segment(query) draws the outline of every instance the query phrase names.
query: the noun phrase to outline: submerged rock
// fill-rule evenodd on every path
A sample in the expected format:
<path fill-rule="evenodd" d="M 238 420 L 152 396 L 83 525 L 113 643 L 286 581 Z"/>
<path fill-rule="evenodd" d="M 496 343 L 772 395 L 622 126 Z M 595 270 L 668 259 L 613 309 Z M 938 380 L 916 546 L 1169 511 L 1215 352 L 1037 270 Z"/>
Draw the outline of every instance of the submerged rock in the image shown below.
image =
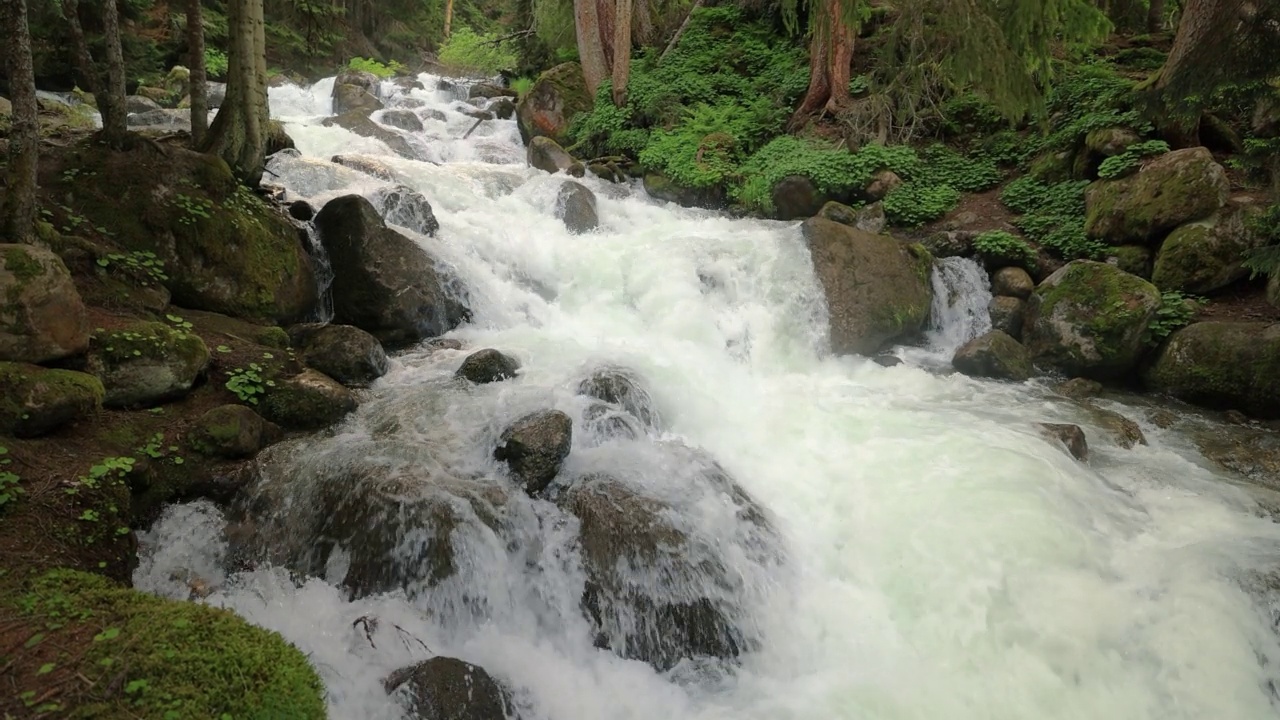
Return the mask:
<path fill-rule="evenodd" d="M 628 370 L 610 367 L 598 370 L 579 384 L 577 390 L 579 394 L 585 395 L 619 407 L 641 422 L 646 428 L 657 429 L 661 423 L 653 399 L 637 377 Z"/>
<path fill-rule="evenodd" d="M 927 320 L 932 300 L 930 277 L 933 258 L 919 245 L 907 246 L 891 237 L 863 232 L 823 218 L 811 218 L 803 223 L 802 228 L 818 278 L 824 288 L 830 315 L 830 333 L 832 350 L 838 354 L 873 354 L 887 344 L 919 333 Z"/>
<path fill-rule="evenodd" d="M 519 362 L 514 358 L 493 349 L 483 349 L 473 353 L 466 358 L 456 372 L 456 376 L 478 384 L 482 384 L 500 381 L 515 377 L 520 366 Z"/>
<path fill-rule="evenodd" d="M 1084 402 L 1083 405 L 1097 424 L 1102 427 L 1114 442 L 1119 446 L 1125 449 L 1131 449 L 1137 445 L 1148 445 L 1147 441 L 1141 427 L 1134 421 L 1117 412 L 1100 407 L 1092 402 Z"/>
<path fill-rule="evenodd" d="M 30 245 L 0 244 L 0 361 L 41 363 L 81 353 L 89 347 L 90 327 L 84 304 L 67 268 L 60 258 L 48 250 Z"/>
<path fill-rule="evenodd" d="M 504 430 L 494 451 L 494 459 L 506 462 L 512 472 L 523 484 L 526 493 L 536 496 L 544 490 L 555 478 L 572 447 L 572 420 L 565 414 L 557 410 L 544 410 L 527 415 L 517 420 Z"/>
<path fill-rule="evenodd" d="M 383 682 L 387 692 L 402 695 L 413 720 L 504 720 L 515 715 L 506 692 L 483 668 L 454 658 L 438 656 L 412 666 L 395 671 Z"/>
<path fill-rule="evenodd" d="M 439 228 L 439 223 L 429 202 L 422 194 L 405 185 L 397 185 L 379 191 L 375 198 L 385 222 L 405 227 L 427 236 L 434 236 Z"/>
<path fill-rule="evenodd" d="M 105 393 L 102 383 L 93 375 L 67 370 L 50 369 L 23 363 L 0 362 L 0 434 L 18 437 L 33 437 L 45 434 L 65 424 L 89 416 L 101 407 Z"/>
<path fill-rule="evenodd" d="M 397 109 L 395 110 L 385 110 L 379 118 L 379 122 L 409 132 L 422 132 L 424 128 L 421 120 L 415 113 L 410 110 Z"/>
<path fill-rule="evenodd" d="M 1261 418 L 1280 418 L 1280 325 L 1261 322 L 1196 322 L 1174 332 L 1161 348 L 1155 360 L 1142 376 L 1148 390 L 1168 394 L 1186 401 L 1217 409 L 1235 408 Z"/>
<path fill-rule="evenodd" d="M 1082 399 L 1096 396 L 1102 393 L 1103 389 L 1103 385 L 1096 381 L 1083 378 L 1075 378 L 1059 384 L 1054 388 L 1056 392 L 1064 396 L 1075 399 Z"/>
<path fill-rule="evenodd" d="M 547 137 L 559 143 L 567 142 L 570 123 L 577 114 L 591 112 L 594 99 L 588 91 L 581 66 L 575 62 L 558 65 L 543 72 L 528 92 L 521 97 L 517 105 L 516 118 L 522 140 L 526 143 L 539 136 Z"/>
<path fill-rule="evenodd" d="M 557 197 L 556 206 L 556 215 L 561 218 L 568 230 L 574 234 L 586 233 L 596 229 L 599 223 L 597 212 L 595 195 L 587 188 L 581 184 L 573 181 L 567 181 L 561 187 Z"/>
<path fill-rule="evenodd" d="M 453 280 L 438 270 L 436 261 L 412 240 L 388 228 L 368 201 L 359 195 L 349 195 L 329 201 L 316 216 L 315 224 L 335 270 L 331 287 L 335 322 L 354 326 L 372 334 L 388 347 L 402 347 L 428 337 L 438 336 L 457 326 L 468 316 L 468 310 L 461 301 Z"/>
<path fill-rule="evenodd" d="M 999 330 L 993 330 L 966 343 L 957 350 L 952 360 L 953 368 L 968 376 L 1021 381 L 1028 379 L 1032 376 L 1031 360 L 1027 350 L 1019 343 L 1007 334 Z"/>
<path fill-rule="evenodd" d="M 110 407 L 133 407 L 150 405 L 174 399 L 187 393 L 204 372 L 210 360 L 210 353 L 200 337 L 157 322 L 142 322 L 95 336 L 88 361 L 88 370 L 101 379 L 105 392 L 104 403 Z"/>
<path fill-rule="evenodd" d="M 325 119 L 321 124 L 327 127 L 338 126 L 358 135 L 379 140 L 387 146 L 392 152 L 401 157 L 414 160 L 420 160 L 418 154 L 404 136 L 380 126 L 369 118 L 367 111 L 355 110 Z"/>
<path fill-rule="evenodd" d="M 1088 448 L 1085 433 L 1078 425 L 1053 423 L 1037 423 L 1042 435 L 1046 438 L 1061 444 L 1064 450 L 1077 460 L 1085 463 L 1088 459 Z"/>
<path fill-rule="evenodd" d="M 1086 193 L 1087 218 L 1085 230 L 1090 237 L 1101 239 L 1115 245 L 1148 243 L 1159 240 L 1170 231 L 1182 224 L 1208 217 L 1224 205 L 1227 199 L 1229 183 L 1224 170 L 1203 146 L 1170 152 L 1150 161 L 1135 175 L 1115 180 L 1101 180 L 1090 185 Z"/>

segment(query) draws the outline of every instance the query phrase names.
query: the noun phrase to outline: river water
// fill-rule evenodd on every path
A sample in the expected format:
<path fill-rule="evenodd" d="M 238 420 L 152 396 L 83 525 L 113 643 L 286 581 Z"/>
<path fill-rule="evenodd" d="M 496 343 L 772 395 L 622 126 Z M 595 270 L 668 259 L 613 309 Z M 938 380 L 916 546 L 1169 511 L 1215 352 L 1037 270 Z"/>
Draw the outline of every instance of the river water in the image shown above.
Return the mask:
<path fill-rule="evenodd" d="M 797 224 L 728 218 L 654 202 L 638 187 L 583 180 L 598 196 L 601 229 L 571 236 L 552 212 L 562 179 L 527 168 L 514 121 L 488 121 L 462 140 L 473 122 L 454 93 L 435 91 L 436 77 L 420 77 L 428 90 L 384 90 L 391 107 L 409 98 L 427 127 L 412 138 L 430 163 L 396 158 L 382 143 L 323 126 L 333 81 L 271 90 L 272 114 L 284 120 L 303 157 L 273 160 L 274 181 L 315 203 L 353 191 L 376 197 L 386 183 L 326 162 L 335 152 L 372 155 L 431 201 L 442 228 L 434 237 L 414 237 L 464 281 L 474 319 L 450 334 L 471 348 L 494 347 L 520 358 L 519 379 L 460 391 L 447 382 L 466 351 L 403 352 L 353 416 L 329 433 L 271 448 L 262 459 L 277 485 L 304 484 L 323 469 L 373 456 L 445 464 L 493 482 L 506 482 L 490 453 L 501 427 L 533 408 L 556 407 L 575 419 L 575 446 L 563 473 L 607 469 L 644 491 L 675 498 L 685 491 L 684 469 L 656 448 L 683 445 L 718 461 L 767 511 L 780 540 L 767 559 L 741 552 L 742 522 L 700 496 L 689 500 L 685 521 L 731 568 L 742 587 L 735 618 L 755 644 L 732 665 L 685 662 L 665 672 L 596 648 L 577 604 L 583 585 L 574 523 L 550 503 L 511 494 L 502 531 L 457 529 L 459 574 L 435 589 L 349 599 L 329 575 L 307 579 L 269 565 L 227 576 L 221 515 L 207 502 L 173 507 L 145 537 L 138 587 L 185 598 L 184 572 L 196 573 L 218 588 L 206 599 L 283 634 L 308 654 L 327 684 L 332 718 L 351 720 L 402 717 L 378 684 L 381 676 L 434 652 L 478 663 L 512 689 L 526 720 L 817 720 L 1235 719 L 1275 717 L 1279 650 L 1269 596 L 1244 590 L 1280 560 L 1280 528 L 1258 511 L 1249 491 L 1215 473 L 1184 436 L 1153 426 L 1141 408 L 1117 407 L 1142 424 L 1151 445 L 1125 450 L 1109 442 L 1084 411 L 1035 384 L 996 383 L 938 372 L 939 361 L 985 322 L 968 296 L 942 301 L 927 347 L 900 352 L 905 362 L 889 369 L 859 357 L 834 358 L 825 350 L 825 309 Z M 627 368 L 643 381 L 661 424 L 643 443 L 592 436 L 576 383 L 603 363 Z M 1036 434 L 1035 421 L 1078 422 L 1090 436 L 1091 464 L 1080 464 Z M 935 286 L 983 291 L 980 269 L 954 261 L 938 271 Z M 352 623 L 365 616 L 380 620 L 372 635 Z"/>

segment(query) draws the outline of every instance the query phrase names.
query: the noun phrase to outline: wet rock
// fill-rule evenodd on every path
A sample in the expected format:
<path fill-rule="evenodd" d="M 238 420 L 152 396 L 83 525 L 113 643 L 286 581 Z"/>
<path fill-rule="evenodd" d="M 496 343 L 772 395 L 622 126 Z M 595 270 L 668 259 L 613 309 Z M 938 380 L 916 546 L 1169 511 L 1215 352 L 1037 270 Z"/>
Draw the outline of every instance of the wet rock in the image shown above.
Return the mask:
<path fill-rule="evenodd" d="M 0 360 L 37 363 L 60 359 L 83 352 L 89 345 L 89 323 L 84 304 L 67 268 L 61 259 L 49 250 L 29 245 L 0 244 Z"/>
<path fill-rule="evenodd" d="M 1041 283 L 1029 300 L 1023 338 L 1036 364 L 1060 371 L 1070 376 L 1106 380 L 1122 377 L 1134 368 L 1142 353 L 1144 333 L 1161 304 L 1161 294 L 1152 284 L 1103 263 L 1079 260 L 1068 264 Z"/>
<path fill-rule="evenodd" d="M 660 419 L 652 397 L 633 373 L 622 368 L 609 367 L 598 370 L 579 384 L 577 390 L 579 394 L 595 398 L 623 409 L 642 423 L 645 427 L 656 429 L 660 426 Z"/>
<path fill-rule="evenodd" d="M 126 112 L 131 113 L 142 113 L 162 109 L 158 103 L 149 98 L 137 95 L 131 95 L 126 97 Z"/>
<path fill-rule="evenodd" d="M 461 323 L 469 315 L 451 278 L 439 271 L 435 260 L 409 238 L 388 228 L 368 201 L 356 194 L 330 200 L 316 216 L 315 224 L 335 270 L 331 287 L 334 307 L 334 322 L 354 326 L 372 334 L 389 348 L 403 347 L 425 338 L 441 335 Z"/>
<path fill-rule="evenodd" d="M 516 98 L 519 94 L 516 90 L 489 83 L 478 83 L 470 87 L 468 98 Z"/>
<path fill-rule="evenodd" d="M 1224 170 L 1203 146 L 1170 152 L 1150 161 L 1136 174 L 1118 180 L 1102 180 L 1090 185 L 1086 193 L 1087 216 L 1085 229 L 1088 235 L 1115 245 L 1152 243 L 1182 224 L 1208 217 L 1224 205 L 1227 199 L 1229 183 Z"/>
<path fill-rule="evenodd" d="M 314 217 L 315 211 L 311 204 L 304 200 L 298 200 L 291 203 L 288 208 L 289 213 L 291 217 L 302 222 L 310 222 Z"/>
<path fill-rule="evenodd" d="M 1037 423 L 1042 435 L 1048 439 L 1058 443 L 1073 457 L 1082 462 L 1088 462 L 1088 447 L 1084 431 L 1079 426 L 1072 424 L 1046 423 Z"/>
<path fill-rule="evenodd" d="M 268 123 L 265 153 L 268 156 L 285 150 L 296 149 L 296 144 L 292 137 L 287 133 L 282 123 L 276 120 L 272 120 Z"/>
<path fill-rule="evenodd" d="M 340 421 L 357 407 L 357 400 L 351 391 L 333 379 L 316 370 L 308 369 L 292 377 L 275 380 L 275 386 L 269 388 L 264 398 L 258 407 L 265 418 L 286 428 L 302 430 L 315 430 L 330 426 Z"/>
<path fill-rule="evenodd" d="M 63 425 L 89 416 L 101 407 L 104 397 L 104 389 L 101 382 L 93 375 L 67 370 L 50 369 L 24 363 L 0 362 L 0 434 L 18 437 L 33 437 L 45 434 Z"/>
<path fill-rule="evenodd" d="M 505 429 L 494 452 L 495 459 L 506 462 L 511 471 L 523 484 L 526 493 L 535 496 L 542 492 L 555 478 L 572 445 L 572 421 L 565 413 L 555 410 L 543 410 L 524 416 Z"/>
<path fill-rule="evenodd" d="M 420 193 L 405 185 L 397 185 L 391 188 L 380 190 L 375 196 L 375 202 L 379 207 L 385 222 L 405 227 L 427 236 L 433 236 L 439 230 L 439 223 L 428 200 Z"/>
<path fill-rule="evenodd" d="M 190 131 L 190 109 L 160 109 L 129 114 L 126 121 L 128 128 L 158 130 L 169 132 Z"/>
<path fill-rule="evenodd" d="M 495 117 L 493 113 L 487 110 L 477 108 L 475 109 L 464 109 L 466 108 L 460 110 L 464 115 L 480 121 L 484 121 L 493 120 Z"/>
<path fill-rule="evenodd" d="M 1125 449 L 1131 449 L 1138 445 L 1148 445 L 1147 441 L 1141 427 L 1134 421 L 1117 412 L 1100 407 L 1091 402 L 1082 403 L 1096 424 L 1098 424 L 1117 445 Z"/>
<path fill-rule="evenodd" d="M 597 212 L 595 195 L 586 187 L 574 181 L 567 181 L 562 185 L 557 197 L 556 206 L 556 214 L 572 234 L 581 234 L 595 230 L 599 223 Z"/>
<path fill-rule="evenodd" d="M 907 246 L 889 236 L 875 235 L 820 218 L 810 218 L 802 227 L 817 275 L 824 289 L 830 314 L 830 333 L 832 349 L 838 354 L 873 354 L 889 342 L 906 338 L 919 333 L 927 320 L 932 300 L 930 277 L 933 258 L 919 245 Z"/>
<path fill-rule="evenodd" d="M 388 693 L 399 691 L 411 715 L 411 720 L 504 720 L 515 715 L 506 692 L 483 668 L 454 658 L 438 656 L 412 666 L 397 670 L 383 682 Z"/>
<path fill-rule="evenodd" d="M 872 361 L 883 367 L 893 367 L 902 364 L 903 362 L 899 357 L 892 355 L 883 354 L 872 357 Z"/>
<path fill-rule="evenodd" d="M 457 377 L 464 378 L 474 383 L 481 384 L 496 382 L 515 377 L 520 366 L 518 360 L 493 349 L 482 349 L 468 356 L 456 372 Z"/>
<path fill-rule="evenodd" d="M 251 409 L 243 405 L 229 404 L 211 409 L 199 418 L 187 437 L 187 442 L 192 448 L 205 455 L 229 459 L 250 458 L 281 432 Z"/>
<path fill-rule="evenodd" d="M 413 112 L 409 110 L 399 109 L 394 110 L 384 110 L 378 120 L 383 124 L 409 132 L 422 132 L 424 127 L 420 118 Z"/>
<path fill-rule="evenodd" d="M 528 144 L 534 137 L 543 136 L 561 143 L 567 142 L 570 123 L 577 114 L 590 112 L 594 105 L 594 99 L 587 89 L 581 66 L 576 61 L 556 66 L 542 73 L 531 88 L 518 102 L 516 115 L 519 131 L 523 141 Z"/>
<path fill-rule="evenodd" d="M 996 295 L 988 304 L 988 310 L 993 330 L 999 330 L 1016 340 L 1021 340 L 1022 330 L 1025 314 L 1026 302 L 1015 297 Z"/>
<path fill-rule="evenodd" d="M 814 182 L 805 175 L 791 175 L 780 179 L 771 189 L 771 199 L 775 208 L 775 217 L 780 220 L 789 220 L 814 217 L 830 199 L 818 190 Z"/>
<path fill-rule="evenodd" d="M 1174 230 L 1160 246 L 1151 276 L 1153 284 L 1164 291 L 1178 291 L 1190 294 L 1204 294 L 1220 290 L 1249 275 L 1249 271 L 1242 266 L 1243 261 L 1251 252 L 1265 243 L 1265 239 L 1251 228 L 1253 218 L 1261 213 L 1262 207 L 1230 206 L 1204 220 L 1183 225 Z"/>
<path fill-rule="evenodd" d="M 310 326 L 296 326 L 290 329 L 290 336 L 296 346 L 301 349 L 300 360 L 346 386 L 363 387 L 385 374 L 389 366 L 389 361 L 380 342 L 370 334 L 353 326 L 343 325 L 314 325 Z"/>
<path fill-rule="evenodd" d="M 433 338 L 424 343 L 426 346 L 435 350 L 461 350 L 465 347 L 462 341 L 455 338 Z"/>
<path fill-rule="evenodd" d="M 1153 252 L 1148 248 L 1136 245 L 1125 245 L 1110 249 L 1109 254 L 1105 261 L 1123 271 L 1142 278 L 1150 280 L 1152 275 L 1152 264 Z"/>
<path fill-rule="evenodd" d="M 1019 267 L 1005 267 L 996 271 L 992 277 L 992 291 L 994 295 L 1016 297 L 1024 300 L 1030 297 L 1035 288 L 1035 283 L 1025 270 Z"/>
<path fill-rule="evenodd" d="M 393 82 L 397 87 L 406 92 L 414 90 L 426 90 L 425 85 L 418 79 L 411 77 L 396 77 Z"/>
<path fill-rule="evenodd" d="M 1160 349 L 1155 360 L 1143 375 L 1144 384 L 1151 391 L 1165 393 L 1186 401 L 1217 409 L 1235 408 L 1264 419 L 1280 418 L 1280 325 L 1263 322 L 1213 322 L 1197 322 L 1174 332 Z"/>
<path fill-rule="evenodd" d="M 384 108 L 378 97 L 379 80 L 371 74 L 358 71 L 347 71 L 337 76 L 331 95 L 333 102 L 333 112 L 339 115 L 354 111 L 366 114 Z"/>
<path fill-rule="evenodd" d="M 1075 399 L 1083 399 L 1096 396 L 1101 394 L 1103 390 L 1103 385 L 1096 381 L 1083 378 L 1073 378 L 1055 386 L 1054 390 L 1063 396 Z"/>
<path fill-rule="evenodd" d="M 587 446 L 603 441 L 618 439 L 634 440 L 644 435 L 644 430 L 639 421 L 632 415 L 616 405 L 602 402 L 593 402 L 583 412 L 583 422 L 586 432 L 586 441 Z"/>
<path fill-rule="evenodd" d="M 496 118 L 503 120 L 508 120 L 514 117 L 517 111 L 517 105 L 515 101 L 509 98 L 501 98 L 492 102 L 489 107 L 490 112 L 494 114 Z"/>
<path fill-rule="evenodd" d="M 332 157 L 331 161 L 336 164 L 344 166 L 382 180 L 391 181 L 395 180 L 395 174 L 386 164 L 374 158 L 356 155 L 339 154 Z"/>
<path fill-rule="evenodd" d="M 647 194 L 658 200 L 676 203 L 683 207 L 719 208 L 724 204 L 724 187 L 716 186 L 705 188 L 690 188 L 680 185 L 661 173 L 649 172 L 643 175 L 643 186 Z"/>
<path fill-rule="evenodd" d="M 157 322 L 141 322 L 94 336 L 87 365 L 89 371 L 100 379 L 105 389 L 104 404 L 110 407 L 135 407 L 152 405 L 180 397 L 188 392 L 205 370 L 210 360 L 210 353 L 200 337 Z"/>
<path fill-rule="evenodd" d="M 527 155 L 527 161 L 530 166 L 552 174 L 563 172 L 575 177 L 582 177 L 585 173 L 585 169 L 581 162 L 576 160 L 555 141 L 546 137 L 536 137 L 528 144 Z"/>
<path fill-rule="evenodd" d="M 395 154 L 408 159 L 419 160 L 418 154 L 404 136 L 380 126 L 370 119 L 366 111 L 355 110 L 325 119 L 321 124 L 327 127 L 338 126 L 358 135 L 376 139 L 383 143 Z"/>
<path fill-rule="evenodd" d="M 1204 456 L 1224 469 L 1238 474 L 1256 483 L 1274 490 L 1280 490 L 1280 433 L 1248 427 L 1213 425 L 1194 428 L 1190 434 L 1193 441 Z"/>
<path fill-rule="evenodd" d="M 887 219 L 882 202 L 877 201 L 858 209 L 853 226 L 857 229 L 866 232 L 876 234 L 883 232 L 887 224 Z"/>
<path fill-rule="evenodd" d="M 1023 346 L 1007 334 L 999 330 L 993 330 L 966 343 L 958 349 L 952 360 L 953 367 L 963 374 L 976 377 L 1021 381 L 1031 378 L 1032 368 L 1029 354 Z"/>

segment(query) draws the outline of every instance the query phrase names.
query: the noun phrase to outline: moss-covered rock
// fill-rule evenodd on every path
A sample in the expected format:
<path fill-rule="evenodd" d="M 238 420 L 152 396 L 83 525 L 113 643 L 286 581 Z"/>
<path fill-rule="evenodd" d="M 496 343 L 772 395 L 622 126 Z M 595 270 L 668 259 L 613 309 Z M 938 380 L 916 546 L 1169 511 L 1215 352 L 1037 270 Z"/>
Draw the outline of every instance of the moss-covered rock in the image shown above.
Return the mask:
<path fill-rule="evenodd" d="M 1007 296 L 1019 298 L 1024 300 L 1028 298 L 1034 290 L 1035 283 L 1028 272 L 1020 267 L 1004 267 L 993 273 L 991 280 L 993 294 L 999 296 Z"/>
<path fill-rule="evenodd" d="M 680 185 L 663 174 L 656 172 L 648 172 L 643 177 L 643 186 L 648 195 L 658 200 L 675 203 L 683 207 L 698 208 L 718 208 L 724 205 L 725 193 L 724 188 L 718 185 L 706 188 L 691 188 Z"/>
<path fill-rule="evenodd" d="M 1144 373 L 1143 378 L 1148 389 L 1212 408 L 1239 409 L 1257 417 L 1280 418 L 1280 324 L 1253 322 L 1198 322 L 1174 332 L 1160 350 L 1156 359 Z"/>
<path fill-rule="evenodd" d="M 260 411 L 265 418 L 286 428 L 306 430 L 320 429 L 338 422 L 357 407 L 357 401 L 353 393 L 335 380 L 317 371 L 309 369 L 295 376 L 274 381 L 276 385 L 267 391 L 259 406 Z"/>
<path fill-rule="evenodd" d="M 576 177 L 583 177 L 585 173 L 585 167 L 581 162 L 572 157 L 559 143 L 548 137 L 539 136 L 532 138 L 529 142 L 526 153 L 527 164 L 532 167 L 553 174 L 560 172 Z"/>
<path fill-rule="evenodd" d="M 524 142 L 529 143 L 534 137 L 543 136 L 565 145 L 568 141 L 568 129 L 576 114 L 590 112 L 594 106 L 593 99 L 587 89 L 581 66 L 575 62 L 569 62 L 548 69 L 539 76 L 530 90 L 521 97 L 517 105 L 516 116 L 519 131 Z"/>
<path fill-rule="evenodd" d="M 771 189 L 771 198 L 775 211 L 774 218 L 781 220 L 792 220 L 812 217 L 818 214 L 831 199 L 819 191 L 813 180 L 803 175 L 791 175 L 779 179 Z"/>
<path fill-rule="evenodd" d="M 996 295 L 988 304 L 988 310 L 993 330 L 999 330 L 1016 340 L 1020 340 L 1022 335 L 1022 329 L 1025 316 L 1026 301 L 1015 297 Z"/>
<path fill-rule="evenodd" d="M 891 237 L 864 232 L 817 216 L 806 221 L 802 227 L 815 269 L 827 299 L 832 350 L 839 354 L 873 354 L 889 342 L 907 338 L 919 332 L 927 322 L 932 301 L 930 278 L 933 257 L 920 245 L 907 246 Z"/>
<path fill-rule="evenodd" d="M 254 456 L 275 434 L 265 420 L 250 408 L 242 405 L 229 404 L 213 408 L 200 417 L 187 436 L 187 443 L 194 449 L 206 455 L 234 459 Z"/>
<path fill-rule="evenodd" d="M 1105 261 L 1130 274 L 1149 280 L 1152 274 L 1152 251 L 1147 247 L 1136 245 L 1123 245 L 1109 250 Z"/>
<path fill-rule="evenodd" d="M 100 378 L 106 391 L 105 404 L 111 407 L 128 407 L 145 406 L 176 398 L 188 392 L 208 365 L 210 354 L 201 337 L 158 322 L 141 322 L 94 336 L 88 363 L 88 370 Z"/>
<path fill-rule="evenodd" d="M 1024 340 L 1036 364 L 1073 376 L 1079 376 L 1102 380 L 1118 378 L 1129 372 L 1141 357 L 1145 332 L 1161 303 L 1161 293 L 1148 282 L 1104 263 L 1089 261 L 1073 261 L 1047 278 L 1032 295 L 1028 303 Z"/>
<path fill-rule="evenodd" d="M 1140 141 L 1139 135 L 1128 127 L 1110 127 L 1092 130 L 1085 137 L 1084 145 L 1077 153 L 1073 162 L 1073 176 L 1082 179 L 1096 179 L 1099 167 L 1105 159 L 1122 153 L 1130 146 Z"/>
<path fill-rule="evenodd" d="M 1050 151 L 1039 156 L 1032 162 L 1028 174 L 1042 183 L 1051 184 L 1072 179 L 1074 155 L 1068 151 Z"/>
<path fill-rule="evenodd" d="M 109 152 L 97 145 L 86 144 L 64 158 L 86 173 L 100 178 L 98 182 L 64 181 L 55 174 L 41 184 L 56 187 L 95 226 L 107 228 L 129 251 L 154 252 L 162 263 L 175 305 L 254 319 L 294 320 L 308 313 L 318 296 L 311 264 L 298 230 L 284 213 L 269 206 L 237 181 L 223 160 L 177 147 L 142 143 L 129 152 Z"/>
<path fill-rule="evenodd" d="M 59 257 L 49 250 L 28 245 L 0 244 L 0 360 L 39 363 L 58 359 L 84 352 L 89 343 L 89 323 L 84 304 L 67 268 Z"/>
<path fill-rule="evenodd" d="M 74 371 L 50 369 L 23 363 L 0 362 L 0 435 L 11 435 L 19 437 L 33 437 L 47 433 L 66 423 L 89 415 L 101 407 L 104 396 L 103 384 L 94 376 Z"/>
<path fill-rule="evenodd" d="M 59 569 L 33 579 L 0 600 L 5 619 L 26 623 L 26 639 L 8 657 L 10 690 L 43 703 L 47 713 L 76 720 L 162 720 L 166 718 L 237 718 L 265 720 L 325 720 L 324 686 L 302 652 L 274 632 L 257 627 L 229 611 L 196 603 L 167 600 L 117 585 L 99 576 Z"/>
<path fill-rule="evenodd" d="M 962 345 L 956 352 L 952 360 L 953 367 L 963 374 L 975 377 L 1022 381 L 1032 377 L 1032 365 L 1029 353 L 1019 342 L 1001 330 L 993 330 Z"/>
<path fill-rule="evenodd" d="M 290 338 L 302 351 L 301 358 L 303 362 L 345 385 L 352 386 L 365 386 L 385 374 L 390 364 L 381 343 L 370 334 L 353 326 L 309 324 L 290 328 Z"/>
<path fill-rule="evenodd" d="M 1162 290 L 1198 294 L 1214 292 L 1248 276 L 1249 271 L 1241 265 L 1248 254 L 1263 243 L 1264 239 L 1250 227 L 1250 218 L 1260 209 L 1247 206 L 1228 206 L 1208 219 L 1179 226 L 1165 240 L 1157 253 L 1151 278 L 1153 283 Z"/>
<path fill-rule="evenodd" d="M 1094 182 L 1086 191 L 1086 231 L 1089 236 L 1117 245 L 1151 243 L 1159 240 L 1179 225 L 1207 217 L 1222 207 L 1227 199 L 1229 183 L 1224 170 L 1202 146 L 1167 153 L 1146 164 L 1140 172 L 1125 178 Z"/>

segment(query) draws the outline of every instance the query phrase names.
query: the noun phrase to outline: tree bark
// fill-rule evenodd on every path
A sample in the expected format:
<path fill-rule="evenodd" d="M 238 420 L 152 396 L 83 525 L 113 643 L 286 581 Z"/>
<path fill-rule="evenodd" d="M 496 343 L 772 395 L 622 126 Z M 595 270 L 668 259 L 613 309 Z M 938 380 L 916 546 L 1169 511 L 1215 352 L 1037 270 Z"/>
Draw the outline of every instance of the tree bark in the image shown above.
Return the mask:
<path fill-rule="evenodd" d="M 9 139 L 8 168 L 5 192 L 0 198 L 0 233 L 4 242 L 28 243 L 33 241 L 35 234 L 37 178 L 39 143 L 38 113 L 26 0 L 6 0 L 3 4 L 3 41 L 12 112 Z"/>
<path fill-rule="evenodd" d="M 106 0 L 103 4 L 104 43 L 106 47 L 107 77 L 105 86 L 98 96 L 98 105 L 103 121 L 102 137 L 108 146 L 117 150 L 123 148 L 127 133 L 127 113 L 125 97 L 125 74 L 121 43 L 117 0 Z"/>
<path fill-rule="evenodd" d="M 1149 0 L 1146 22 L 1146 28 L 1148 33 L 1154 33 L 1158 32 L 1163 28 L 1165 5 L 1165 0 Z"/>
<path fill-rule="evenodd" d="M 68 25 L 77 72 L 80 76 L 80 81 L 83 85 L 82 89 L 96 97 L 99 90 L 99 81 L 93 65 L 93 61 L 83 31 L 78 12 L 78 0 L 62 0 L 62 9 Z"/>
<path fill-rule="evenodd" d="M 835 114 L 852 103 L 849 87 L 855 35 L 854 31 L 845 23 L 841 13 L 840 0 L 825 0 L 825 17 L 817 18 L 812 29 L 810 45 L 810 83 L 805 96 L 789 122 L 789 129 L 794 130 L 802 126 L 816 113 L 822 110 Z"/>
<path fill-rule="evenodd" d="M 653 41 L 655 32 L 649 0 L 634 0 L 631 10 L 634 42 L 643 47 Z"/>
<path fill-rule="evenodd" d="M 447 0 L 445 10 L 443 29 L 443 35 L 446 40 L 450 37 L 454 4 L 454 0 Z"/>
<path fill-rule="evenodd" d="M 615 106 L 622 107 L 626 102 L 630 68 L 632 33 L 632 0 L 617 0 L 614 28 L 612 78 L 612 96 Z"/>
<path fill-rule="evenodd" d="M 188 0 L 186 14 L 189 57 L 188 61 L 190 74 L 189 81 L 192 146 L 199 147 L 208 131 L 208 114 L 204 38 L 201 0 Z"/>
<path fill-rule="evenodd" d="M 609 64 L 606 58 L 602 41 L 598 11 L 597 0 L 574 0 L 575 28 L 580 59 L 588 92 L 594 97 L 600 85 L 609 75 Z"/>
<path fill-rule="evenodd" d="M 1225 11 L 1231 0 L 1185 0 L 1174 41 L 1166 61 L 1149 87 L 1156 98 L 1159 115 L 1155 121 L 1161 135 L 1175 147 L 1186 147 L 1198 144 L 1199 113 L 1188 106 L 1185 99 L 1165 90 L 1184 72 L 1195 72 L 1194 59 L 1202 43 L 1211 38 L 1218 23 L 1228 22 Z"/>
<path fill-rule="evenodd" d="M 223 158 L 242 182 L 251 187 L 257 187 L 263 174 L 269 113 L 266 94 L 265 49 L 265 35 L 262 0 L 231 0 L 228 5 L 229 48 L 228 65 L 228 83 L 226 95 L 201 149 Z"/>

